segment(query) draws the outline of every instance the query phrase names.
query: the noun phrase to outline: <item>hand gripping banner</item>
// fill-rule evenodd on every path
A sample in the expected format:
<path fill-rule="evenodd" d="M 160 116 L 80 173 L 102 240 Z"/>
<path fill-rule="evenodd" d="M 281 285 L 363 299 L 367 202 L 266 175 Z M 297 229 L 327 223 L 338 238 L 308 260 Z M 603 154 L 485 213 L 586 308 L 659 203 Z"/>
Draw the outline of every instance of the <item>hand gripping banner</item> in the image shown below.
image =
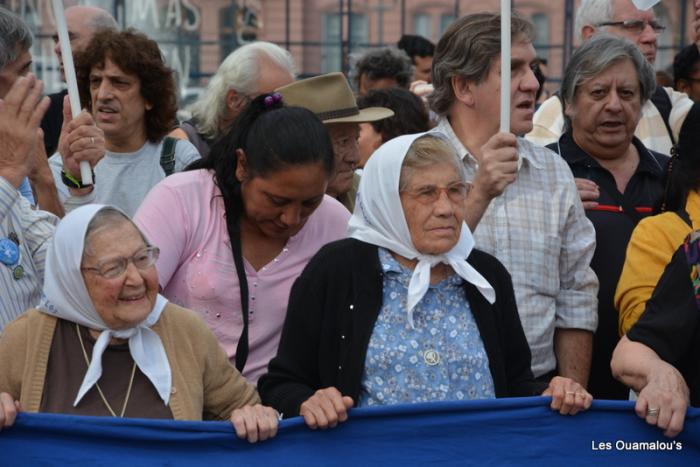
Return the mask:
<path fill-rule="evenodd" d="M 490 465 L 544 466 L 579 465 L 681 466 L 700 465 L 700 409 L 689 409 L 683 433 L 673 439 L 665 438 L 657 428 L 649 426 L 635 415 L 632 402 L 595 401 L 589 411 L 573 416 L 562 416 L 550 410 L 548 398 L 518 398 L 482 401 L 435 403 L 352 410 L 348 421 L 329 431 L 312 431 L 298 418 L 282 421 L 277 438 L 254 445 L 236 438 L 229 422 L 183 422 L 21 413 L 14 427 L 0 431 L 0 466 L 115 465 L 132 467 L 161 465 L 176 466 L 341 466 L 435 465 L 439 466 Z"/>

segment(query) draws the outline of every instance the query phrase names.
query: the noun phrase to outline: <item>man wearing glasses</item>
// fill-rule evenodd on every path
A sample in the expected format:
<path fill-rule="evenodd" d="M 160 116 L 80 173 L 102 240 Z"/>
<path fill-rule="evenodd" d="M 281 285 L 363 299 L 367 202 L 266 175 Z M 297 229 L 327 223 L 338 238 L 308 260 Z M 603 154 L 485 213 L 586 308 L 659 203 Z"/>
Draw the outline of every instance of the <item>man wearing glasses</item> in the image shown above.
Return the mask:
<path fill-rule="evenodd" d="M 579 31 L 581 40 L 585 40 L 599 31 L 627 39 L 635 43 L 648 61 L 654 66 L 656 57 L 658 36 L 666 27 L 657 20 L 652 9 L 640 11 L 631 0 L 582 0 L 576 15 L 575 30 Z M 635 134 L 647 148 L 665 154 L 669 154 L 687 114 L 693 103 L 685 94 L 676 92 L 671 89 L 658 86 L 651 99 L 642 107 L 642 116 Z M 544 145 L 556 142 L 564 131 L 565 122 L 560 99 L 558 95 L 545 101 L 534 116 L 533 129 L 526 137 L 533 142 Z M 695 47 L 700 46 L 700 18 L 697 13 L 700 9 L 700 0 L 694 0 Z"/>

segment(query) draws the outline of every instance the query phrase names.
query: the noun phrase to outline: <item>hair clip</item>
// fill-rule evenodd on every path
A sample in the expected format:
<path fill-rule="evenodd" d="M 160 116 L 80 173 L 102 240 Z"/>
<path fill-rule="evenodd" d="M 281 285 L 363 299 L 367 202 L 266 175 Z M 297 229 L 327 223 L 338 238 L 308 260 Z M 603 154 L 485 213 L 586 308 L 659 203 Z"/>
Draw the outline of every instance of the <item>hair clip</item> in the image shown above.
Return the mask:
<path fill-rule="evenodd" d="M 271 108 L 278 104 L 282 102 L 282 98 L 281 94 L 275 92 L 269 95 L 264 98 L 264 103 L 267 108 Z"/>

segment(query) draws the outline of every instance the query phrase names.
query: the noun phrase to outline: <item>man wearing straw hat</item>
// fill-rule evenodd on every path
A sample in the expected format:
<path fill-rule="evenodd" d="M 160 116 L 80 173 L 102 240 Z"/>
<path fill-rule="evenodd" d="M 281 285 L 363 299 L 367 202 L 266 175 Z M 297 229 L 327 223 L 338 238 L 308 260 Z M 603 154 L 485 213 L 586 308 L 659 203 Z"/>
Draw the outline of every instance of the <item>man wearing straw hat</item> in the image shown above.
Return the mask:
<path fill-rule="evenodd" d="M 533 25 L 515 14 L 511 21 L 512 36 L 510 129 L 513 133 L 499 133 L 500 117 L 500 15 L 484 13 L 465 16 L 453 22 L 438 43 L 433 63 L 433 82 L 435 89 L 429 100 L 431 108 L 441 117 L 436 130 L 446 134 L 462 159 L 474 185 L 467 199 L 466 220 L 474 232 L 477 247 L 497 257 L 507 268 L 511 274 L 521 321 L 531 349 L 533 374 L 542 380 L 549 380 L 555 375 L 570 377 L 585 386 L 589 375 L 592 347 L 592 334 L 597 324 L 597 280 L 589 265 L 595 248 L 595 231 L 585 215 L 570 170 L 563 160 L 550 151 L 515 136 L 527 133 L 531 128 L 538 82 L 533 72 L 537 57 L 532 44 Z"/>
<path fill-rule="evenodd" d="M 377 121 L 395 115 L 392 110 L 382 107 L 371 107 L 360 110 L 348 82 L 342 73 L 337 72 L 302 80 L 277 89 L 286 105 L 304 107 L 314 112 L 324 122 L 332 141 L 336 162 L 336 173 L 329 183 L 326 193 L 338 199 L 351 213 L 354 209 L 355 197 L 359 179 L 354 170 L 359 160 L 359 124 Z"/>

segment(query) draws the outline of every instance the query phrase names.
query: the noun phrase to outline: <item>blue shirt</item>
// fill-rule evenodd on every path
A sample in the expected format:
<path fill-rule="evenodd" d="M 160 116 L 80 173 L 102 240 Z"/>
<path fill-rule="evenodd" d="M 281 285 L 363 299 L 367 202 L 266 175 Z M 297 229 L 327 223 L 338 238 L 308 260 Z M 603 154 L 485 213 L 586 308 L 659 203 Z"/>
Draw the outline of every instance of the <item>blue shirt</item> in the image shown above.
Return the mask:
<path fill-rule="evenodd" d="M 18 190 L 24 198 L 28 200 L 31 205 L 35 205 L 35 202 L 32 190 L 28 178 L 25 177 L 22 182 Z"/>
<path fill-rule="evenodd" d="M 385 405 L 433 401 L 495 398 L 495 390 L 489 367 L 489 360 L 463 288 L 463 279 L 455 274 L 435 285 L 431 285 L 413 311 L 414 329 L 408 324 L 406 306 L 408 287 L 413 271 L 400 265 L 387 250 L 379 248 L 379 258 L 383 271 L 383 303 L 369 342 L 362 381 L 362 390 L 357 406 Z"/>

